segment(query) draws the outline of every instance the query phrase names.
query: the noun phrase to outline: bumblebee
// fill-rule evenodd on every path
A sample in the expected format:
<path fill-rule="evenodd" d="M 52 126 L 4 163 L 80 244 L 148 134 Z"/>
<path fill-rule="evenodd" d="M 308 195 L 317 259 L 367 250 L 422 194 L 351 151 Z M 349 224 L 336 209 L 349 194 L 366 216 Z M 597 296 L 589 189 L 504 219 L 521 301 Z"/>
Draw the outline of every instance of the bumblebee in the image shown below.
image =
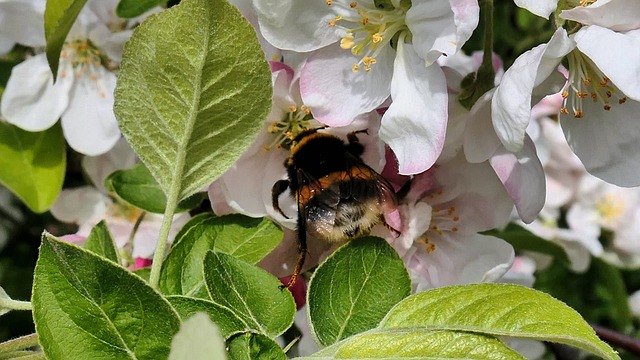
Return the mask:
<path fill-rule="evenodd" d="M 290 155 L 285 161 L 288 179 L 276 181 L 272 189 L 272 201 L 274 209 L 287 218 L 279 206 L 279 196 L 288 189 L 297 202 L 297 240 L 299 256 L 292 276 L 288 284 L 283 286 L 288 288 L 294 284 L 303 266 L 307 251 L 307 235 L 333 242 L 339 242 L 366 234 L 375 224 L 382 223 L 397 237 L 400 232 L 388 225 L 383 216 L 397 209 L 396 195 L 390 183 L 361 160 L 364 149 L 356 134 L 367 133 L 367 129 L 348 133 L 346 143 L 338 137 L 327 133 L 319 132 L 323 127 L 303 131 L 293 139 L 290 150 Z"/>

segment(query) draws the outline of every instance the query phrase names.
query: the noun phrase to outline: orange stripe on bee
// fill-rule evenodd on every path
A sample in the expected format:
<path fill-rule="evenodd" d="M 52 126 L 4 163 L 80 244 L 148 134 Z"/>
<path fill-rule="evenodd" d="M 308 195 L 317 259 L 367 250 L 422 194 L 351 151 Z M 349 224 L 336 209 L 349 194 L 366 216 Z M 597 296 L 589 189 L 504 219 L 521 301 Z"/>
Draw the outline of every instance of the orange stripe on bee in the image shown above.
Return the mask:
<path fill-rule="evenodd" d="M 297 193 L 297 200 L 300 205 L 306 205 L 310 199 L 317 195 L 335 183 L 340 183 L 347 182 L 354 179 L 369 180 L 375 180 L 377 174 L 373 173 L 372 170 L 365 166 L 356 165 L 345 171 L 334 172 L 314 181 L 314 182 L 301 186 Z"/>

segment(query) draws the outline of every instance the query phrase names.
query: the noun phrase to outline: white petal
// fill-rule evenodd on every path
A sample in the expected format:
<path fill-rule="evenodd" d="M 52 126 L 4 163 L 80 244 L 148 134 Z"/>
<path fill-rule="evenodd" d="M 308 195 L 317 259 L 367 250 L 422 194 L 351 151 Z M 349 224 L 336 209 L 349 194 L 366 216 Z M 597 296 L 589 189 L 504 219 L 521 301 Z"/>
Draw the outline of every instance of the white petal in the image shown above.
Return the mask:
<path fill-rule="evenodd" d="M 407 12 L 405 21 L 413 36 L 412 40 L 416 53 L 429 64 L 433 62 L 443 53 L 449 54 L 453 54 L 457 51 L 456 34 L 456 28 L 454 20 L 454 14 L 449 3 L 444 1 L 432 0 L 420 0 L 418 1 L 413 1 L 411 7 Z"/>
<path fill-rule="evenodd" d="M 152 258 L 156 248 L 162 220 L 162 216 L 155 214 L 147 214 L 141 223 L 133 239 L 133 245 L 132 258 L 144 258 L 148 259 Z M 174 216 L 170 229 L 168 241 L 172 243 L 177 233 L 190 218 L 189 213 L 182 213 Z M 147 217 L 155 217 L 155 219 L 147 219 Z M 133 228 L 133 222 L 128 224 Z"/>
<path fill-rule="evenodd" d="M 599 0 L 588 6 L 578 6 L 572 9 L 564 10 L 560 13 L 560 17 L 569 20 L 575 21 L 585 25 L 596 25 L 616 31 L 623 32 L 640 28 L 640 2 L 633 0 Z"/>
<path fill-rule="evenodd" d="M 492 125 L 491 110 L 491 102 L 494 92 L 493 90 L 484 94 L 473 106 L 468 115 L 467 126 L 464 133 L 464 151 L 467 161 L 474 163 L 479 163 L 487 160 L 501 147 L 501 143 L 495 132 Z"/>
<path fill-rule="evenodd" d="M 323 1 L 311 0 L 254 0 L 253 2 L 258 18 L 260 29 L 264 38 L 277 48 L 302 52 L 306 52 L 318 49 L 335 42 L 341 38 L 340 31 L 344 32 L 336 26 L 332 27 L 328 23 L 336 17 L 330 6 Z"/>
<path fill-rule="evenodd" d="M 592 174 L 610 183 L 626 187 L 640 186 L 640 143 L 636 135 L 640 133 L 640 122 L 637 117 L 640 112 L 640 102 L 634 101 L 628 101 L 622 105 L 614 104 L 609 112 L 602 109 L 602 104 L 584 100 L 583 105 L 585 117 L 577 120 L 571 116 L 561 116 L 561 124 L 567 141 L 577 156 L 581 159 L 587 170 Z"/>
<path fill-rule="evenodd" d="M 111 205 L 111 200 L 105 195 L 101 193 L 95 188 L 87 186 L 71 189 L 64 189 L 60 194 L 50 209 L 53 216 L 60 221 L 81 225 L 89 225 L 90 228 L 106 215 L 106 208 Z"/>
<path fill-rule="evenodd" d="M 577 44 L 578 49 L 590 58 L 603 73 L 627 96 L 640 102 L 640 40 L 630 36 L 597 26 L 589 26 L 583 28 L 576 33 L 574 38 Z"/>
<path fill-rule="evenodd" d="M 7 38 L 2 34 L 0 34 L 0 56 L 6 54 L 10 51 L 11 51 L 15 43 L 12 39 Z"/>
<path fill-rule="evenodd" d="M 13 42 L 30 47 L 45 47 L 44 26 L 44 15 L 45 1 L 12 0 L 0 2 L 0 32 L 2 36 L 12 40 Z"/>
<path fill-rule="evenodd" d="M 67 107 L 69 100 L 69 92 L 73 82 L 73 77 L 59 77 L 55 84 L 53 84 L 53 77 L 49 69 L 45 54 L 41 54 L 28 59 L 14 67 L 2 97 L 1 110 L 7 121 L 23 129 L 30 131 L 41 131 L 47 129 L 56 123 L 58 119 Z"/>
<path fill-rule="evenodd" d="M 87 77 L 81 77 L 77 80 L 69 106 L 62 116 L 62 126 L 65 138 L 73 149 L 83 154 L 93 156 L 103 154 L 112 148 L 120 138 L 120 133 L 113 109 L 113 91 L 115 87 L 116 78 L 114 74 L 104 70 L 95 81 Z"/>
<path fill-rule="evenodd" d="M 390 93 L 390 85 L 395 53 L 389 46 L 387 51 L 382 51 L 376 59 L 377 63 L 373 65 L 371 72 L 365 72 L 363 68 L 356 72 L 352 72 L 352 66 L 361 59 L 353 56 L 350 51 L 345 51 L 337 45 L 333 45 L 315 52 L 307 61 L 303 67 L 300 77 L 300 90 L 304 104 L 310 108 L 315 118 L 321 122 L 330 126 L 345 126 L 352 122 L 355 116 L 374 110 L 383 103 Z"/>
<path fill-rule="evenodd" d="M 477 283 L 497 280 L 507 272 L 514 260 L 514 251 L 511 245 L 495 237 L 475 234 L 470 236 L 460 237 L 447 237 L 435 244 L 435 251 L 429 254 L 421 251 L 416 252 L 406 265 L 411 273 L 418 274 L 423 281 L 418 285 L 418 292 L 426 289 L 451 285 Z"/>
<path fill-rule="evenodd" d="M 108 193 L 104 186 L 104 179 L 116 170 L 128 169 L 135 165 L 137 157 L 135 153 L 125 139 L 121 138 L 112 149 L 108 152 L 99 156 L 85 156 L 82 160 L 82 167 L 87 176 L 91 179 L 92 183 L 103 193 Z"/>
<path fill-rule="evenodd" d="M 549 18 L 549 15 L 556 10 L 557 6 L 558 0 L 514 0 L 515 4 L 520 7 L 526 9 L 532 13 L 541 17 L 545 18 Z"/>
<path fill-rule="evenodd" d="M 527 136 L 523 147 L 521 151 L 517 153 L 511 153 L 502 148 L 490 159 L 491 165 L 502 182 L 513 201 L 520 217 L 524 222 L 529 223 L 534 220 L 544 205 L 545 199 L 545 180 L 543 168 L 536 154 L 535 146 L 530 138 Z"/>
<path fill-rule="evenodd" d="M 405 44 L 401 41 L 398 45 L 398 52 L 394 66 L 393 78 L 391 84 L 391 94 L 393 101 L 383 117 L 380 132 L 380 138 L 392 148 L 399 162 L 399 173 L 405 175 L 416 174 L 424 171 L 431 167 L 441 153 L 444 143 L 448 110 L 447 102 L 448 98 L 444 74 L 437 64 L 425 66 L 424 61 L 418 57 L 410 44 Z"/>
<path fill-rule="evenodd" d="M 542 44 L 530 50 L 519 56 L 511 67 L 507 70 L 502 78 L 501 83 L 497 89 L 492 102 L 492 110 L 493 124 L 498 136 L 507 150 L 514 152 L 519 151 L 523 145 L 525 131 L 530 120 L 531 110 L 532 94 L 535 86 L 543 82 L 554 70 L 564 56 L 573 49 L 573 42 L 567 37 L 565 29 L 558 29 L 548 44 Z"/>

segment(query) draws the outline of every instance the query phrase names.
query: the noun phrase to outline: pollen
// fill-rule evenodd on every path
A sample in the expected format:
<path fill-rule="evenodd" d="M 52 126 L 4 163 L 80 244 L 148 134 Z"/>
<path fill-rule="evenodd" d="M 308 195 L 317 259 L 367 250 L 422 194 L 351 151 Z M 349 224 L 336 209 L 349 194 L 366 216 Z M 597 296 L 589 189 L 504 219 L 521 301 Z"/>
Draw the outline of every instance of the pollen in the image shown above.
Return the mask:
<path fill-rule="evenodd" d="M 289 105 L 283 108 L 287 110 L 281 120 L 274 120 L 269 123 L 267 127 L 267 131 L 275 136 L 270 144 L 263 147 L 266 152 L 273 148 L 283 148 L 289 150 L 293 139 L 300 133 L 312 127 L 310 122 L 314 119 L 310 108 L 304 105 L 297 106 L 295 105 Z"/>
<path fill-rule="evenodd" d="M 567 59 L 569 64 L 569 76 L 566 84 L 562 91 L 563 103 L 561 110 L 561 114 L 568 114 L 572 110 L 574 118 L 583 118 L 585 115 L 585 110 L 583 105 L 583 101 L 588 98 L 595 104 L 601 103 L 604 110 L 608 111 L 612 109 L 612 105 L 617 104 L 621 105 L 626 101 L 626 97 L 621 92 L 601 70 L 586 56 L 576 49 L 567 55 Z"/>
<path fill-rule="evenodd" d="M 340 47 L 343 49 L 350 49 L 355 46 L 354 37 L 351 35 L 346 35 L 348 36 L 343 37 L 340 42 Z"/>

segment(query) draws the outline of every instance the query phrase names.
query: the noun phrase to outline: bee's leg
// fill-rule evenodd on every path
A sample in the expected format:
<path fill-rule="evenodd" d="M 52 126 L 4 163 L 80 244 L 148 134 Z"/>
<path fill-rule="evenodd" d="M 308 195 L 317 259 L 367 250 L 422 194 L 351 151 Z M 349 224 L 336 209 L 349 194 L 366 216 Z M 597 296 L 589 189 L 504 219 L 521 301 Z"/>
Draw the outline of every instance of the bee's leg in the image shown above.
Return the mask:
<path fill-rule="evenodd" d="M 398 238 L 401 234 L 401 232 L 393 227 L 389 224 L 387 222 L 384 216 L 380 216 L 381 220 L 384 226 L 392 233 L 395 238 Z"/>
<path fill-rule="evenodd" d="M 347 138 L 348 142 L 349 152 L 357 156 L 361 156 L 362 155 L 364 151 L 364 147 L 360 142 L 357 136 L 357 134 L 362 133 L 368 134 L 368 129 L 363 129 L 356 131 L 350 132 L 347 134 Z"/>
<path fill-rule="evenodd" d="M 290 185 L 290 182 L 287 180 L 280 180 L 273 184 L 272 191 L 272 204 L 275 210 L 277 211 L 286 218 L 289 219 L 289 217 L 283 213 L 279 205 L 279 196 L 284 192 L 285 192 Z"/>
<path fill-rule="evenodd" d="M 292 275 L 288 283 L 285 285 L 280 286 L 280 289 L 289 288 L 295 284 L 297 278 L 301 272 L 306 256 L 307 252 L 306 229 L 306 213 L 304 207 L 298 204 L 298 219 L 297 236 L 298 250 L 299 256 Z"/>

